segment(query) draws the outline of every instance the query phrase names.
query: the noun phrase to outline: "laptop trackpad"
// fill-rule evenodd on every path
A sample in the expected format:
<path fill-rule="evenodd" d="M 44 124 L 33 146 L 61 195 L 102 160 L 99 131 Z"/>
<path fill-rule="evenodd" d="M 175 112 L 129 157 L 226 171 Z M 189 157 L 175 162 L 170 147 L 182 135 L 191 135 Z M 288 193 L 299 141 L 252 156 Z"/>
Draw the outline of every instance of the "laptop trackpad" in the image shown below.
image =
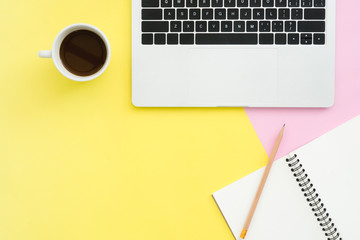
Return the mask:
<path fill-rule="evenodd" d="M 188 51 L 187 73 L 189 81 L 189 98 L 192 104 L 222 106 L 259 106 L 274 105 L 277 101 L 278 90 L 277 83 L 278 60 L 276 49 L 193 49 Z"/>

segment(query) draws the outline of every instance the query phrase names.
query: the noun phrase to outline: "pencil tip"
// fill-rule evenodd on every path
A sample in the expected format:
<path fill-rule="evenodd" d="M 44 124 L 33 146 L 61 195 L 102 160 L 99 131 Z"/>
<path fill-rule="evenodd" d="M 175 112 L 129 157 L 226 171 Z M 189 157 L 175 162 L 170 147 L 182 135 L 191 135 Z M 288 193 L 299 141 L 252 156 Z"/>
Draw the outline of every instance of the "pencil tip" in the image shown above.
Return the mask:
<path fill-rule="evenodd" d="M 286 124 L 284 123 L 283 127 L 285 127 Z"/>

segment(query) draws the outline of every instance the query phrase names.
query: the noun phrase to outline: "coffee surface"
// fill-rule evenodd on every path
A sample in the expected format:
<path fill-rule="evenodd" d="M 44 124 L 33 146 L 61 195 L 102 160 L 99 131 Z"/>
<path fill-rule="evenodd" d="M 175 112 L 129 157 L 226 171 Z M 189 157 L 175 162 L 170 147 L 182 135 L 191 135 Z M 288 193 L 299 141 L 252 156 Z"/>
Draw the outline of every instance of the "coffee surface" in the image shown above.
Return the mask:
<path fill-rule="evenodd" d="M 78 30 L 71 33 L 65 38 L 61 44 L 60 49 L 60 58 L 63 64 L 67 70 L 76 75 L 83 76 L 87 76 L 91 75 L 95 73 L 101 69 L 105 62 L 107 53 L 105 44 L 101 38 L 96 34 L 90 31 L 86 30 Z"/>

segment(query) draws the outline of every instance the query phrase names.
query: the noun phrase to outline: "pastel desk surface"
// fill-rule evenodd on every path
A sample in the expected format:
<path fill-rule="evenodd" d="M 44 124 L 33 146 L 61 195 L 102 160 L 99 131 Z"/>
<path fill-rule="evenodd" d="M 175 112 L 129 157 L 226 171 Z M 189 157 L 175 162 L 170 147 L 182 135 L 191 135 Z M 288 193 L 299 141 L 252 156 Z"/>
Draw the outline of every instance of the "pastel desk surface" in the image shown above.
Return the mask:
<path fill-rule="evenodd" d="M 244 110 L 240 108 L 208 109 L 135 108 L 131 103 L 131 34 L 131 0 L 27 1 L 23 0 L 11 1 L 1 0 L 0 5 L 0 54 L 0 240 L 35 240 L 124 239 L 128 240 L 159 239 L 233 239 L 210 194 L 266 164 L 267 156 Z M 65 78 L 58 72 L 50 59 L 37 58 L 38 51 L 50 49 L 57 33 L 66 26 L 81 22 L 89 23 L 101 29 L 108 37 L 113 52 L 109 67 L 100 78 L 86 83 L 78 83 Z"/>

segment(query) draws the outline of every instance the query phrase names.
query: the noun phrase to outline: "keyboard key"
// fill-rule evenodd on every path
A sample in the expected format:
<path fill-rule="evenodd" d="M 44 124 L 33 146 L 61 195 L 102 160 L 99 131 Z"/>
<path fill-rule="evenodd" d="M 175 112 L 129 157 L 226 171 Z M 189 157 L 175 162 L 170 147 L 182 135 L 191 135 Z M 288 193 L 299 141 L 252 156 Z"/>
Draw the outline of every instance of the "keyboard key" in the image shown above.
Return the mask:
<path fill-rule="evenodd" d="M 304 19 L 325 19 L 325 9 L 305 9 L 304 12 Z"/>
<path fill-rule="evenodd" d="M 226 9 L 215 9 L 215 19 L 226 19 Z"/>
<path fill-rule="evenodd" d="M 324 45 L 325 43 L 325 34 L 314 34 L 313 40 L 314 38 L 314 44 L 319 45 Z"/>
<path fill-rule="evenodd" d="M 188 18 L 188 10 L 186 9 L 177 9 L 177 19 L 182 20 L 187 20 Z"/>
<path fill-rule="evenodd" d="M 245 21 L 234 21 L 234 32 L 245 32 Z"/>
<path fill-rule="evenodd" d="M 273 8 L 269 8 L 271 9 L 266 9 L 266 19 L 277 19 L 277 9 Z"/>
<path fill-rule="evenodd" d="M 170 45 L 177 45 L 178 43 L 178 34 L 174 33 L 176 34 L 168 34 L 167 37 L 167 44 Z"/>
<path fill-rule="evenodd" d="M 186 3 L 186 7 L 197 7 L 197 0 L 187 0 Z"/>
<path fill-rule="evenodd" d="M 142 7 L 159 7 L 159 0 L 142 0 Z"/>
<path fill-rule="evenodd" d="M 253 7 L 261 7 L 261 0 L 250 0 L 250 6 Z"/>
<path fill-rule="evenodd" d="M 143 9 L 142 12 L 142 20 L 162 20 L 162 9 Z"/>
<path fill-rule="evenodd" d="M 154 41 L 156 45 L 165 45 L 166 41 L 166 35 L 164 34 L 155 34 L 155 41 Z"/>
<path fill-rule="evenodd" d="M 264 19 L 264 9 L 260 8 L 256 9 L 253 9 L 253 19 Z"/>
<path fill-rule="evenodd" d="M 195 44 L 194 43 L 194 34 L 180 34 L 180 44 L 191 45 Z"/>
<path fill-rule="evenodd" d="M 271 26 L 270 21 L 260 21 L 259 26 L 259 31 L 262 32 L 270 32 L 270 30 Z"/>
<path fill-rule="evenodd" d="M 168 32 L 169 30 L 169 22 L 165 21 L 145 21 L 143 22 L 142 23 L 142 32 Z"/>
<path fill-rule="evenodd" d="M 288 0 L 288 7 L 299 7 L 299 5 L 300 7 L 299 0 Z"/>
<path fill-rule="evenodd" d="M 194 22 L 192 21 L 184 21 L 183 24 L 183 31 L 186 32 L 194 32 Z"/>
<path fill-rule="evenodd" d="M 247 32 L 257 32 L 258 30 L 258 22 L 256 21 L 247 21 Z"/>
<path fill-rule="evenodd" d="M 314 7 L 325 7 L 325 0 L 314 0 Z"/>
<path fill-rule="evenodd" d="M 312 43 L 312 34 L 301 34 L 301 44 L 304 45 L 311 45 Z"/>
<path fill-rule="evenodd" d="M 273 21 L 272 24 L 272 31 L 275 32 L 283 32 L 283 21 Z"/>
<path fill-rule="evenodd" d="M 224 0 L 224 6 L 227 7 L 235 7 L 235 1 L 237 0 Z"/>
<path fill-rule="evenodd" d="M 248 7 L 248 0 L 237 0 L 237 6 L 240 7 Z"/>
<path fill-rule="evenodd" d="M 295 32 L 296 30 L 296 21 L 286 21 L 285 24 L 285 31 L 288 32 Z"/>
<path fill-rule="evenodd" d="M 232 32 L 232 22 L 230 21 L 222 21 L 221 24 L 221 31 L 224 32 Z"/>
<path fill-rule="evenodd" d="M 263 7 L 274 7 L 274 0 L 263 0 Z"/>
<path fill-rule="evenodd" d="M 295 20 L 302 19 L 303 15 L 303 10 L 300 8 L 295 8 L 291 9 L 291 19 Z"/>
<path fill-rule="evenodd" d="M 251 19 L 251 9 L 240 9 L 240 18 L 243 19 Z"/>
<path fill-rule="evenodd" d="M 301 0 L 301 7 L 312 7 L 312 0 Z"/>
<path fill-rule="evenodd" d="M 165 45 L 166 41 L 166 35 L 164 34 L 155 34 L 155 44 L 158 45 Z"/>
<path fill-rule="evenodd" d="M 164 19 L 167 20 L 174 20 L 175 18 L 175 9 L 164 9 Z"/>
<path fill-rule="evenodd" d="M 274 37 L 272 33 L 263 33 L 259 34 L 259 44 L 263 44 L 270 45 L 274 44 Z"/>
<path fill-rule="evenodd" d="M 153 43 L 153 34 L 142 34 L 142 44 L 147 45 L 152 45 Z"/>
<path fill-rule="evenodd" d="M 199 0 L 199 7 L 210 7 L 210 0 Z"/>
<path fill-rule="evenodd" d="M 213 9 L 202 9 L 202 19 L 206 20 L 213 19 Z"/>
<path fill-rule="evenodd" d="M 173 32 L 181 32 L 181 28 L 182 22 L 180 21 L 171 21 L 170 26 L 170 31 Z"/>
<path fill-rule="evenodd" d="M 298 32 L 325 32 L 325 21 L 299 21 L 298 24 Z"/>
<path fill-rule="evenodd" d="M 200 9 L 190 9 L 189 14 L 189 18 L 192 19 L 201 19 L 200 14 Z"/>
<path fill-rule="evenodd" d="M 205 33 L 201 34 L 197 34 L 196 37 L 196 44 L 205 45 L 229 44 L 237 45 L 246 44 L 256 45 L 257 43 L 257 34 L 236 33 L 223 34 L 212 34 Z"/>
<path fill-rule="evenodd" d="M 286 4 L 286 0 L 276 0 L 275 6 L 278 7 L 286 7 L 287 5 Z"/>
<path fill-rule="evenodd" d="M 280 45 L 285 45 L 286 43 L 286 34 L 282 34 L 283 33 L 279 34 L 275 34 L 275 44 Z"/>
<path fill-rule="evenodd" d="M 223 7 L 223 0 L 212 0 L 212 7 Z"/>
<path fill-rule="evenodd" d="M 174 5 L 173 3 L 174 7 L 185 7 L 185 2 L 184 1 L 186 0 L 174 0 Z"/>
<path fill-rule="evenodd" d="M 291 45 L 298 45 L 299 43 L 299 34 L 288 34 L 288 44 Z"/>
<path fill-rule="evenodd" d="M 227 13 L 228 19 L 239 19 L 239 10 L 235 8 L 236 9 L 228 9 L 228 15 Z"/>
<path fill-rule="evenodd" d="M 161 0 L 161 7 L 172 7 L 172 0 Z"/>
<path fill-rule="evenodd" d="M 290 10 L 288 9 L 281 8 L 277 11 L 279 11 L 279 19 L 290 19 Z"/>
<path fill-rule="evenodd" d="M 219 21 L 209 21 L 208 26 L 208 31 L 211 32 L 219 32 L 220 30 L 220 25 Z"/>
<path fill-rule="evenodd" d="M 207 22 L 205 21 L 197 21 L 196 24 L 196 32 L 206 32 L 207 30 Z"/>

